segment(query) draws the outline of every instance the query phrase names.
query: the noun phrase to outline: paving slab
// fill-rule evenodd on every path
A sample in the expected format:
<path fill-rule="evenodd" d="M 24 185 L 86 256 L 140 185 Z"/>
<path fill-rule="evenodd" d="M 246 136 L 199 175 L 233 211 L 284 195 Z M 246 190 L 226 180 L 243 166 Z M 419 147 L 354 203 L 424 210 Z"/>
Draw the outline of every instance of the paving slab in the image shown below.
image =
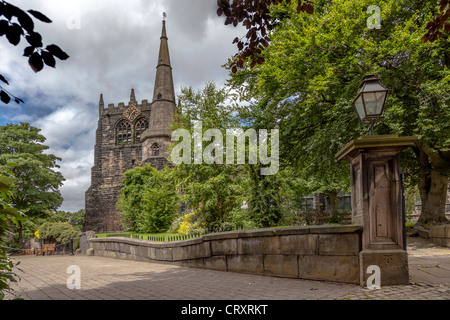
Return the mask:
<path fill-rule="evenodd" d="M 20 262 L 19 269 L 15 271 L 20 278 L 19 283 L 11 285 L 16 295 L 7 294 L 6 299 L 17 297 L 27 300 L 244 300 L 405 300 L 409 299 L 420 300 L 450 300 L 450 248 L 436 246 L 420 238 L 408 238 L 408 247 L 410 271 L 410 285 L 396 286 L 386 286 L 376 290 L 369 290 L 358 285 L 296 279 L 281 278 L 183 267 L 165 264 L 133 261 L 93 256 L 76 255 L 72 256 L 20 256 L 12 258 L 14 262 Z M 80 289 L 68 289 L 67 282 L 72 273 L 67 273 L 68 268 L 73 265 L 78 266 L 80 271 Z"/>

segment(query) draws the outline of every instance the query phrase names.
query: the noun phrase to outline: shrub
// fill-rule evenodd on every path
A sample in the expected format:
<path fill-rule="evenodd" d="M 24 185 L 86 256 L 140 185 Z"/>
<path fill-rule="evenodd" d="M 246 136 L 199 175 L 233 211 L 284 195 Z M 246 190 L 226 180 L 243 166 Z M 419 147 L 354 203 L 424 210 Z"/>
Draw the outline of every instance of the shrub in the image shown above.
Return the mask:
<path fill-rule="evenodd" d="M 74 249 L 78 248 L 79 244 L 79 237 L 81 232 L 66 222 L 62 223 L 46 222 L 40 226 L 38 230 L 39 238 L 41 239 L 54 240 L 59 243 L 66 245 L 70 245 L 70 240 L 73 239 L 73 245 Z"/>
<path fill-rule="evenodd" d="M 177 231 L 179 233 L 184 235 L 188 235 L 193 233 L 197 233 L 201 231 L 202 227 L 200 223 L 197 219 L 196 213 L 193 211 L 189 211 L 191 212 L 186 213 L 181 220 L 179 227 Z"/>

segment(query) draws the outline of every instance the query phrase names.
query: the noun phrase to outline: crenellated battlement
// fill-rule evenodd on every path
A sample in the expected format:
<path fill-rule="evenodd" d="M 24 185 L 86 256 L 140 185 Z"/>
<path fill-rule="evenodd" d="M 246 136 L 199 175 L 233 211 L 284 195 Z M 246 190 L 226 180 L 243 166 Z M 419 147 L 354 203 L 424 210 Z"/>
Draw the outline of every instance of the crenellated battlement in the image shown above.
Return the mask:
<path fill-rule="evenodd" d="M 113 103 L 111 103 L 106 106 L 102 103 L 100 103 L 100 110 L 102 114 L 122 113 L 132 105 L 132 103 L 125 104 L 124 102 L 119 102 L 117 105 Z M 142 110 L 150 110 L 151 105 L 147 99 L 144 99 L 140 104 L 136 102 L 135 106 Z"/>

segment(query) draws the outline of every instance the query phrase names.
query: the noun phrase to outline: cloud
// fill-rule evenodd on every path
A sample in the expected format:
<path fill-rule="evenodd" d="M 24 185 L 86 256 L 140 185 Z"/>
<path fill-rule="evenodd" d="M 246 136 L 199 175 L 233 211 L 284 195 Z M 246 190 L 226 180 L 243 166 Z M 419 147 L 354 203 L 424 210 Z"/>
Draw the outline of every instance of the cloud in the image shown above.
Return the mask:
<path fill-rule="evenodd" d="M 62 158 L 61 171 L 66 179 L 61 191 L 64 197 L 63 210 L 77 210 L 84 207 L 84 193 L 90 183 L 90 169 L 93 165 L 93 151 L 98 118 L 97 107 L 99 94 L 104 93 L 105 104 L 129 101 L 130 89 L 134 88 L 138 100 L 152 100 L 161 30 L 162 11 L 167 13 L 167 29 L 176 93 L 180 92 L 181 86 L 191 86 L 195 89 L 201 89 L 207 81 L 214 81 L 219 85 L 224 84 L 229 72 L 222 67 L 235 52 L 236 48 L 231 41 L 237 36 L 245 34 L 241 29 L 224 25 L 224 20 L 216 15 L 216 2 L 212 0 L 95 0 L 66 0 L 62 1 L 48 0 L 18 0 L 13 3 L 21 8 L 38 10 L 50 18 L 54 23 L 48 24 L 35 21 L 35 30 L 42 34 L 44 45 L 56 43 L 71 56 L 67 61 L 57 61 L 55 69 L 47 67 L 37 74 L 32 71 L 22 53 L 27 44 L 24 40 L 16 47 L 10 45 L 4 37 L 0 37 L 0 47 L 1 57 L 0 72 L 10 80 L 9 91 L 24 99 L 27 104 L 2 106 L 0 122 L 15 122 L 26 121 L 41 129 L 52 154 Z"/>

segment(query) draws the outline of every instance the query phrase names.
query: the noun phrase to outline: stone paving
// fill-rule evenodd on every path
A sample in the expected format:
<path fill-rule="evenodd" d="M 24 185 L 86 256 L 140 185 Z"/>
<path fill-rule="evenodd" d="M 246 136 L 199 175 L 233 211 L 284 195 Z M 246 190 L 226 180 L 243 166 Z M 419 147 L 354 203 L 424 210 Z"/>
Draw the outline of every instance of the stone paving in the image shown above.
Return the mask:
<path fill-rule="evenodd" d="M 181 267 L 172 265 L 76 255 L 77 256 L 16 256 L 13 261 L 20 262 L 16 272 L 22 280 L 12 286 L 17 297 L 27 300 L 365 300 L 369 299 L 382 300 L 450 300 L 450 248 L 439 247 L 419 238 L 408 238 L 408 245 L 410 272 L 410 286 L 386 286 L 376 290 L 370 290 L 357 285 L 251 275 Z M 67 273 L 67 268 L 72 265 L 80 267 L 80 289 L 67 289 L 67 279 L 72 275 Z M 7 294 L 6 299 L 15 298 L 11 294 Z"/>

